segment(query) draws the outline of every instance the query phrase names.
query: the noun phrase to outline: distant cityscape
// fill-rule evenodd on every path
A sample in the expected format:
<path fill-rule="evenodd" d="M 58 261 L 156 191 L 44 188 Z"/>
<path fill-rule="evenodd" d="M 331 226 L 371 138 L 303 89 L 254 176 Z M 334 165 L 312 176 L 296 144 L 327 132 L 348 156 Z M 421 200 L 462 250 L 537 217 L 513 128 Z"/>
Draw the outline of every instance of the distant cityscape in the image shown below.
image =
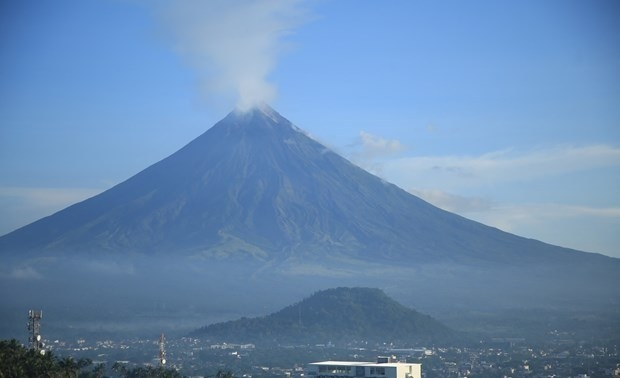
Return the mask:
<path fill-rule="evenodd" d="M 475 377 L 547 378 L 556 377 L 620 377 L 620 363 L 619 346 L 591 341 L 577 341 L 567 338 L 566 334 L 551 334 L 547 343 L 541 344 L 531 344 L 523 339 L 494 339 L 465 347 L 431 346 L 412 348 L 400 348 L 397 344 L 370 345 L 359 343 L 342 346 L 338 343 L 328 342 L 315 345 L 285 345 L 269 348 L 262 348 L 252 344 L 217 343 L 193 338 L 174 338 L 166 341 L 167 367 L 176 369 L 185 376 L 198 377 L 214 376 L 218 371 L 229 370 L 236 377 L 272 377 L 301 378 L 307 376 L 307 365 L 312 362 L 327 360 L 374 361 L 378 356 L 389 355 L 402 362 L 421 363 L 423 378 L 442 377 L 446 378 Z M 159 362 L 159 337 L 148 339 L 135 338 L 124 340 L 92 340 L 85 338 L 73 340 L 45 340 L 45 346 L 59 356 L 71 356 L 76 359 L 89 358 L 96 364 L 102 363 L 109 367 L 118 362 L 129 367 L 144 366 L 156 366 Z"/>
<path fill-rule="evenodd" d="M 457 338 L 414 339 L 425 330 L 406 331 L 407 322 L 399 317 L 413 317 L 409 311 L 398 313 L 399 305 L 378 289 L 341 287 L 318 292 L 306 299 L 273 314 L 251 319 L 243 318 L 244 322 L 230 321 L 213 325 L 227 325 L 223 333 L 205 333 L 209 328 L 201 328 L 199 332 L 180 332 L 170 335 L 162 333 L 123 336 L 122 331 L 107 334 L 75 330 L 60 332 L 57 328 L 46 337 L 43 310 L 27 310 L 27 324 L 20 339 L 35 355 L 80 361 L 90 361 L 91 365 L 112 373 L 111 377 L 125 377 L 119 371 L 138 371 L 142 369 L 169 369 L 180 376 L 230 378 L 272 378 L 464 378 L 489 377 L 512 378 L 577 378 L 620 377 L 620 341 L 612 334 L 606 337 L 581 332 L 572 324 L 559 329 L 549 327 L 538 335 L 518 337 L 497 337 L 471 334 Z M 300 328 L 298 310 L 302 305 L 308 309 L 305 319 L 310 323 L 313 317 L 310 310 L 323 315 L 319 326 L 312 328 Z M 284 324 L 294 324 L 293 329 L 305 329 L 294 337 L 282 332 Z M 332 321 L 339 313 L 347 315 L 347 321 L 358 325 L 349 329 L 347 324 Z M 364 303 L 374 303 L 361 315 L 353 312 Z M 364 316 L 381 319 L 383 323 L 363 322 Z M 386 327 L 401 331 L 401 337 L 394 337 Z M 243 328 L 248 324 L 262 330 Z M 0 349 L 0 366 L 5 352 Z M 344 298 L 358 296 L 346 302 Z M 392 312 L 380 310 L 392 307 Z M 434 324 L 427 321 L 423 325 Z"/>

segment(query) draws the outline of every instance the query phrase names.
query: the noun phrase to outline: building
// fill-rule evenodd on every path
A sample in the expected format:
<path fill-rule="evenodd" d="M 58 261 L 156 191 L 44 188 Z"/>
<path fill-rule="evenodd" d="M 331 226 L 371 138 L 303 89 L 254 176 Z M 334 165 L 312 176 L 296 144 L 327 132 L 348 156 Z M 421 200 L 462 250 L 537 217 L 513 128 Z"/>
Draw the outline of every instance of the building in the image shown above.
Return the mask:
<path fill-rule="evenodd" d="M 421 364 L 417 363 L 401 363 L 390 357 L 379 357 L 376 362 L 359 362 L 329 361 L 310 363 L 307 368 L 307 375 L 311 378 L 421 378 Z"/>

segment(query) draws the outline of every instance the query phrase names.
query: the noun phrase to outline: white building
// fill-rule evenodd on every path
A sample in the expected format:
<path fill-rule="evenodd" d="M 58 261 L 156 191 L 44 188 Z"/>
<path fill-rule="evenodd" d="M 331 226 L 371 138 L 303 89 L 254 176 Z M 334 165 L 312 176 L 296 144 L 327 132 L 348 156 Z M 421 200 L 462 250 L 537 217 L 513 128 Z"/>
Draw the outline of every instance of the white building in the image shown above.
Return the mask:
<path fill-rule="evenodd" d="M 421 378 L 421 364 L 397 362 L 389 357 L 379 357 L 376 362 L 357 362 L 335 361 L 329 361 L 310 363 L 307 368 L 307 375 L 311 378 Z"/>

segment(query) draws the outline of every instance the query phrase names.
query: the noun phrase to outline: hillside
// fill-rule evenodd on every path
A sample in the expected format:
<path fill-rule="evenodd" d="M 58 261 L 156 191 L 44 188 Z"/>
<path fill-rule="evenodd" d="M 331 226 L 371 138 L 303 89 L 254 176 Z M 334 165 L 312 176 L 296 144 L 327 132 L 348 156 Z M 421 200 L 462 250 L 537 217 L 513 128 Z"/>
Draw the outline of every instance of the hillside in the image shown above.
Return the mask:
<path fill-rule="evenodd" d="M 193 332 L 191 336 L 229 342 L 280 343 L 325 343 L 330 342 L 341 345 L 363 341 L 374 342 L 398 342 L 413 345 L 417 343 L 454 341 L 458 338 L 458 334 L 431 317 L 406 307 L 392 299 L 379 289 L 363 288 L 346 288 L 342 287 L 320 291 L 298 303 L 266 316 L 255 318 L 242 318 L 238 320 L 209 325 Z"/>

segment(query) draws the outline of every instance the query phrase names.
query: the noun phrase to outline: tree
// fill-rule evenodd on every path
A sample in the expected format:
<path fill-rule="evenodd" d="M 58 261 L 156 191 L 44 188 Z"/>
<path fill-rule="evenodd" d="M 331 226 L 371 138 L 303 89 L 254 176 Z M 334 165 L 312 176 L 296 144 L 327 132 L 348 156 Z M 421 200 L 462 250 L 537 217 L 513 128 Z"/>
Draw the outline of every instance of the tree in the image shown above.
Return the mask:
<path fill-rule="evenodd" d="M 0 377 L 19 377 L 26 376 L 26 372 L 24 368 L 26 349 L 14 339 L 10 340 L 4 340 L 0 341 L 0 361 L 3 361 L 0 365 Z"/>
<path fill-rule="evenodd" d="M 62 377 L 65 378 L 77 378 L 80 368 L 77 362 L 71 357 L 66 357 L 58 361 L 58 367 Z"/>
<path fill-rule="evenodd" d="M 233 373 L 229 370 L 226 371 L 220 370 L 219 369 L 216 375 L 216 378 L 234 378 L 234 377 Z"/>
<path fill-rule="evenodd" d="M 115 362 L 112 367 L 112 370 L 118 374 L 123 377 L 126 376 L 127 372 L 127 368 L 125 365 L 118 362 Z"/>
<path fill-rule="evenodd" d="M 104 378 L 106 370 L 105 365 L 101 363 L 96 365 L 90 372 L 85 369 L 94 363 L 88 358 L 75 361 L 73 357 L 69 356 L 59 359 L 51 351 L 44 354 L 32 349 L 28 349 L 13 339 L 11 340 L 0 340 L 0 378 L 27 378 L 31 377 L 44 378 Z M 125 378 L 182 378 L 181 374 L 174 369 L 159 367 L 138 367 L 130 369 L 117 361 L 112 367 L 117 376 Z M 232 378 L 232 374 L 228 375 L 218 375 L 218 378 Z"/>
<path fill-rule="evenodd" d="M 88 376 L 95 378 L 103 378 L 105 374 L 105 364 L 101 363 L 99 363 L 94 367 L 92 373 Z"/>
<path fill-rule="evenodd" d="M 39 351 L 31 349 L 26 352 L 25 359 L 23 362 L 27 377 L 55 378 L 59 370 L 56 358 L 52 352 L 47 352 L 43 354 Z"/>
<path fill-rule="evenodd" d="M 117 362 L 113 365 L 112 369 L 123 378 L 182 378 L 182 376 L 179 372 L 174 369 L 161 367 L 154 367 L 150 366 L 146 367 L 142 367 L 128 368 L 124 365 Z"/>

